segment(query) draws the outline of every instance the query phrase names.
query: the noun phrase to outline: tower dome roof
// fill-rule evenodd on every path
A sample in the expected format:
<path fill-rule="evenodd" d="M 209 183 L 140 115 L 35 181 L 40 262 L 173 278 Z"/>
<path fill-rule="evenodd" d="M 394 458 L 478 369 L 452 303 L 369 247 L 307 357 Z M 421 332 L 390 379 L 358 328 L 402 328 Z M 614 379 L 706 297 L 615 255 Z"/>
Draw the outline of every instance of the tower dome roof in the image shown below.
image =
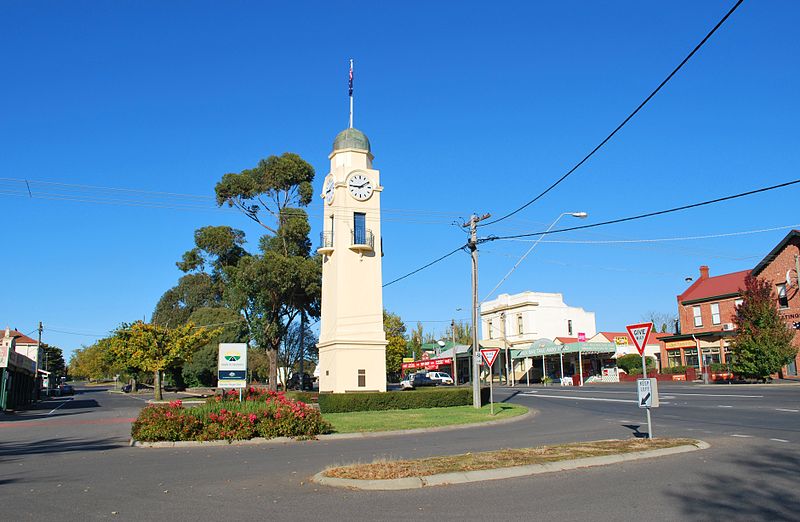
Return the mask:
<path fill-rule="evenodd" d="M 368 139 L 364 133 L 354 128 L 347 128 L 339 133 L 336 137 L 333 144 L 333 151 L 345 149 L 354 149 L 363 150 L 367 152 L 371 152 L 370 144 Z"/>

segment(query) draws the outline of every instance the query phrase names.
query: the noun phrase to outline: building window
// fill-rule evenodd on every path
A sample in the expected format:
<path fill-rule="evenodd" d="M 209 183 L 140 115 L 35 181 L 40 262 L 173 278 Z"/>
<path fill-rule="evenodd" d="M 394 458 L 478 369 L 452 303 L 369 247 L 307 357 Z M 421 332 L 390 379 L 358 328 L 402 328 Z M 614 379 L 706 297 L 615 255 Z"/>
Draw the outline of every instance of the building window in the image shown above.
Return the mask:
<path fill-rule="evenodd" d="M 367 244 L 366 239 L 366 214 L 355 212 L 354 215 L 354 232 L 353 243 L 358 245 Z"/>
<path fill-rule="evenodd" d="M 721 321 L 719 303 L 713 303 L 710 305 L 712 317 L 712 323 L 713 325 L 717 325 L 721 323 Z"/>
<path fill-rule="evenodd" d="M 572 336 L 573 334 L 573 324 L 572 320 L 568 320 L 567 323 L 568 336 Z"/>
<path fill-rule="evenodd" d="M 668 367 L 674 367 L 681 366 L 681 352 L 679 348 L 675 350 L 667 350 Z"/>
<path fill-rule="evenodd" d="M 518 334 L 521 335 L 524 333 L 523 317 L 520 313 L 517 317 Z"/>
<path fill-rule="evenodd" d="M 697 368 L 699 368 L 698 352 L 696 348 L 690 349 L 685 349 L 684 354 L 685 356 L 686 366 L 691 366 Z"/>
<path fill-rule="evenodd" d="M 786 284 L 777 284 L 778 296 L 778 302 L 780 308 L 788 308 L 789 304 L 788 303 L 788 299 L 786 289 Z"/>
<path fill-rule="evenodd" d="M 493 322 L 494 321 L 490 320 L 486 322 L 486 329 L 488 333 L 488 337 L 489 339 L 493 339 Z"/>
<path fill-rule="evenodd" d="M 694 326 L 697 327 L 701 327 L 703 326 L 701 314 L 701 307 L 699 306 L 694 306 L 693 308 Z"/>
<path fill-rule="evenodd" d="M 358 387 L 366 387 L 366 380 L 365 369 L 359 369 L 358 372 Z"/>

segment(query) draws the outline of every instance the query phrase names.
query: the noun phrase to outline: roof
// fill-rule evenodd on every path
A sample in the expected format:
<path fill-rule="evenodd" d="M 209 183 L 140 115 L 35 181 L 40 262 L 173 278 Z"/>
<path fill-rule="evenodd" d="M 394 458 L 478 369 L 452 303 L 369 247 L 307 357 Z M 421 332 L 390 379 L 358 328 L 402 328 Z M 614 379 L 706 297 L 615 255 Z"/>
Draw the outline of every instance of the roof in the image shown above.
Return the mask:
<path fill-rule="evenodd" d="M 370 144 L 368 139 L 364 133 L 354 128 L 349 128 L 340 132 L 336 137 L 333 144 L 333 151 L 345 149 L 354 149 L 363 150 L 367 152 L 371 152 Z"/>
<path fill-rule="evenodd" d="M 792 239 L 796 238 L 800 238 L 800 230 L 791 230 L 767 255 L 764 259 L 758 263 L 752 271 L 752 275 L 756 276 L 768 266 L 771 261 L 775 259 L 775 258 Z"/>
<path fill-rule="evenodd" d="M 553 340 L 562 344 L 567 344 L 579 341 L 577 337 L 557 337 Z"/>
<path fill-rule="evenodd" d="M 18 331 L 14 329 L 10 330 L 11 335 L 15 340 L 16 344 L 31 344 L 35 345 L 39 343 L 37 341 Z M 4 334 L 4 329 L 0 334 Z"/>
<path fill-rule="evenodd" d="M 725 296 L 737 295 L 741 293 L 740 289 L 744 288 L 744 281 L 751 270 L 745 270 L 712 277 L 702 277 L 694 282 L 688 289 L 678 296 L 678 302 L 684 303 Z"/>
<path fill-rule="evenodd" d="M 599 334 L 607 338 L 610 342 L 614 342 L 616 337 L 622 337 L 626 339 L 628 343 L 632 346 L 634 345 L 633 341 L 630 336 L 627 332 L 599 332 Z M 648 345 L 658 344 L 659 338 L 669 334 L 660 334 L 652 330 L 645 344 Z"/>

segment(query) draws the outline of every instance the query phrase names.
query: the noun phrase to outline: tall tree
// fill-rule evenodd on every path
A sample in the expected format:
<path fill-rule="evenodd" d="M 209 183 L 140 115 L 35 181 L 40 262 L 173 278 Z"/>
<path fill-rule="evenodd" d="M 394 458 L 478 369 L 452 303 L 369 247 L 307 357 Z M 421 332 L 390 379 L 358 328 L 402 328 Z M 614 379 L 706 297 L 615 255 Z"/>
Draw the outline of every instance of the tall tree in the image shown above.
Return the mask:
<path fill-rule="evenodd" d="M 291 325 L 303 313 L 312 318 L 319 317 L 321 285 L 321 258 L 311 255 L 310 229 L 307 213 L 301 208 L 310 204 L 313 193 L 314 168 L 296 154 L 287 153 L 260 161 L 255 168 L 236 173 L 225 174 L 216 187 L 217 204 L 237 208 L 267 231 L 259 242 L 259 253 L 241 258 L 236 265 L 227 266 L 224 271 L 227 277 L 226 301 L 245 315 L 254 343 L 268 354 L 270 363 L 269 388 L 277 390 L 277 370 L 279 353 Z"/>
<path fill-rule="evenodd" d="M 122 363 L 154 374 L 155 400 L 163 399 L 161 387 L 161 372 L 177 364 L 191 359 L 193 354 L 202 346 L 220 334 L 221 329 L 208 329 L 204 327 L 195 327 L 191 322 L 173 329 L 139 321 L 129 326 L 124 326 L 116 330 L 109 343 L 112 354 Z"/>
<path fill-rule="evenodd" d="M 293 372 L 299 371 L 299 365 L 301 354 L 303 355 L 304 363 L 309 361 L 316 363 L 318 359 L 317 337 L 308 324 L 304 325 L 305 330 L 302 336 L 300 332 L 301 326 L 299 321 L 295 321 L 289 327 L 284 338 L 279 355 L 279 363 L 281 367 L 287 368 Z M 301 348 L 301 338 L 302 340 L 302 351 Z"/>
<path fill-rule="evenodd" d="M 412 349 L 412 356 L 417 360 L 421 358 L 422 352 L 422 345 L 424 341 L 424 330 L 422 322 L 417 322 L 416 327 L 411 331 L 410 338 L 410 342 Z"/>
<path fill-rule="evenodd" d="M 401 371 L 402 360 L 406 355 L 407 348 L 406 331 L 406 327 L 399 315 L 383 310 L 383 324 L 388 344 L 386 348 L 386 363 L 387 375 L 394 377 L 398 375 Z"/>
<path fill-rule="evenodd" d="M 217 379 L 218 355 L 219 343 L 246 343 L 249 336 L 246 323 L 240 313 L 229 308 L 212 307 L 196 309 L 189 318 L 189 322 L 201 326 L 221 329 L 219 335 L 203 346 L 192 356 L 191 360 L 185 363 L 180 370 L 182 379 L 187 386 L 214 386 Z"/>
<path fill-rule="evenodd" d="M 654 331 L 665 333 L 675 328 L 678 317 L 676 313 L 660 312 L 651 310 L 642 316 L 642 321 L 653 323 Z"/>
<path fill-rule="evenodd" d="M 39 362 L 41 368 L 51 373 L 51 383 L 56 382 L 62 377 L 66 376 L 66 366 L 62 350 L 57 347 L 43 343 L 41 344 L 42 354 L 42 358 Z"/>
<path fill-rule="evenodd" d="M 449 334 L 455 338 L 456 344 L 467 345 L 472 345 L 472 338 L 471 327 L 469 323 L 462 321 L 456 321 L 451 324 L 451 329 Z"/>
<path fill-rule="evenodd" d="M 797 348 L 792 346 L 793 332 L 782 320 L 777 309 L 777 300 L 773 295 L 771 283 L 748 274 L 742 296 L 743 302 L 738 308 L 733 320 L 737 327 L 736 334 L 731 344 L 733 353 L 732 370 L 736 375 L 746 378 L 766 379 L 772 374 L 777 372 L 797 356 Z"/>

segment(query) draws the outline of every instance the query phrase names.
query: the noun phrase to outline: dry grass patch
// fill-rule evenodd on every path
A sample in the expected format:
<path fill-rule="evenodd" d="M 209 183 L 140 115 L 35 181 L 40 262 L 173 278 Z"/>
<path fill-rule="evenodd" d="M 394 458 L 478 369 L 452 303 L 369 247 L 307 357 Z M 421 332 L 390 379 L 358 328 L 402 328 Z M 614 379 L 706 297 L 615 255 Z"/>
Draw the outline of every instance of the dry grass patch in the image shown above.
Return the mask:
<path fill-rule="evenodd" d="M 366 480 L 377 480 L 427 476 L 445 473 L 492 469 L 519 466 L 616 454 L 621 454 L 687 445 L 694 445 L 698 441 L 691 439 L 664 439 L 649 439 L 607 440 L 530 448 L 510 449 L 413 460 L 382 460 L 367 464 L 359 464 L 328 469 L 324 473 L 326 477 Z"/>

